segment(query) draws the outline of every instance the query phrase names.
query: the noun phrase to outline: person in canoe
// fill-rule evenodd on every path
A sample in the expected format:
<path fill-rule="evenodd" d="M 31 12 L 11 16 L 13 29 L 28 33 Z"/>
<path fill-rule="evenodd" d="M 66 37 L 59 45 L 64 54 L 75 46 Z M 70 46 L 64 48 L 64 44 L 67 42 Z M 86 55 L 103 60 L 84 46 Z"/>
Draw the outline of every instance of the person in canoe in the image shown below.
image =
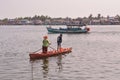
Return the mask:
<path fill-rule="evenodd" d="M 47 53 L 48 49 L 48 46 L 51 44 L 48 39 L 48 36 L 44 36 L 43 39 L 44 37 L 43 41 L 42 50 L 43 53 Z"/>
<path fill-rule="evenodd" d="M 62 34 L 60 34 L 57 38 L 57 50 L 61 48 L 62 38 Z"/>

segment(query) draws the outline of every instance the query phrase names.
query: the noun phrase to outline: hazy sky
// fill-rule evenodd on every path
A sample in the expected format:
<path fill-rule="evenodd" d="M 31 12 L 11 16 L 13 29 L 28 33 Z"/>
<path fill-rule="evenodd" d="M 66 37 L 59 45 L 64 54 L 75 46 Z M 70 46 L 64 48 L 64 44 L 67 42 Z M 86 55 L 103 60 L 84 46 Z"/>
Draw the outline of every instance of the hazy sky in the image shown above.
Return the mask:
<path fill-rule="evenodd" d="M 33 17 L 35 15 L 47 15 L 51 17 L 72 17 L 70 18 L 82 17 L 86 16 L 87 17 L 91 14 L 93 14 L 93 16 L 97 16 L 98 13 L 99 15 L 99 13 L 104 16 L 111 15 L 109 16 L 114 16 L 118 14 L 120 15 L 120 0 L 0 0 L 0 19 L 7 18 L 26 17 L 25 16 L 29 17 Z"/>

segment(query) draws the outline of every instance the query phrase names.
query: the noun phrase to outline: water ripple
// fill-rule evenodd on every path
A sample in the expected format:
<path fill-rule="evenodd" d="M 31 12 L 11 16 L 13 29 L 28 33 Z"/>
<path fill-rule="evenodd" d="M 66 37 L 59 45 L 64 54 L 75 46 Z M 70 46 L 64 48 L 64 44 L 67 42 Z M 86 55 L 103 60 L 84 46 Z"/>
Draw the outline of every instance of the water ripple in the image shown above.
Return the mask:
<path fill-rule="evenodd" d="M 103 26 L 91 26 L 91 32 L 88 34 L 63 34 L 63 41 L 62 46 L 65 47 L 72 47 L 73 51 L 69 54 L 43 59 L 32 61 L 29 60 L 29 52 L 35 51 L 40 48 L 41 48 L 42 42 L 42 36 L 47 34 L 49 37 L 49 41 L 50 40 L 52 44 L 51 46 L 55 48 L 56 48 L 56 39 L 59 34 L 48 34 L 46 29 L 45 26 L 1 26 L 0 29 L 0 79 L 3 80 L 119 80 L 120 78 L 120 53 L 119 55 L 120 49 L 120 43 L 119 45 L 120 37 L 120 27 L 118 26 L 111 26 L 107 27 Z"/>

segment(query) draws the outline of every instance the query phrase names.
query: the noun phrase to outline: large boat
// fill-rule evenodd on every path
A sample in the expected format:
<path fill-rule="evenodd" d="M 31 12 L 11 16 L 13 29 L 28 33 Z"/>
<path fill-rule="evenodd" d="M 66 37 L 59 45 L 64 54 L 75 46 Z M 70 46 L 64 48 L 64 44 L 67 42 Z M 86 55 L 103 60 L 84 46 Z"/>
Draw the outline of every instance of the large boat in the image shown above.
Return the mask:
<path fill-rule="evenodd" d="M 61 26 L 58 30 L 58 28 L 53 28 L 50 26 L 51 27 L 47 27 L 48 32 L 51 33 L 86 33 L 90 31 L 90 28 L 86 27 L 86 25 L 67 25 L 67 27 L 65 28 L 61 28 Z"/>
<path fill-rule="evenodd" d="M 31 60 L 36 59 L 40 59 L 49 57 L 58 55 L 63 54 L 70 53 L 72 50 L 71 46 L 70 48 L 60 48 L 59 50 L 55 50 L 49 51 L 46 53 L 38 52 L 34 52 L 29 54 Z"/>

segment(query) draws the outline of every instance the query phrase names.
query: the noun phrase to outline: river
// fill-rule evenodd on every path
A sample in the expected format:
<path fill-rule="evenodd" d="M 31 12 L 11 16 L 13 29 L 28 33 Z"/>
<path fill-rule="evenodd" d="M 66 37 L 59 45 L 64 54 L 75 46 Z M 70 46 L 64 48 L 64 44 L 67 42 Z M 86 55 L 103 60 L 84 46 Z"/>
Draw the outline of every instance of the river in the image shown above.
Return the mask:
<path fill-rule="evenodd" d="M 33 52 L 41 48 L 43 36 L 48 35 L 49 40 L 51 43 L 51 47 L 55 48 L 56 50 L 56 39 L 59 34 L 48 34 L 47 29 L 46 31 L 46 26 L 37 26 L 31 25 L 33 26 L 27 25 L 20 25 L 10 26 L 6 25 L 4 26 L 0 26 L 0 79 L 3 80 L 120 80 L 120 25 L 104 25 L 89 26 L 90 28 L 90 32 L 86 34 L 63 34 L 63 38 L 62 47 L 72 47 L 72 52 L 68 54 L 54 57 L 50 57 L 46 59 L 41 59 L 33 61 L 30 61 L 29 56 L 29 52 Z"/>

